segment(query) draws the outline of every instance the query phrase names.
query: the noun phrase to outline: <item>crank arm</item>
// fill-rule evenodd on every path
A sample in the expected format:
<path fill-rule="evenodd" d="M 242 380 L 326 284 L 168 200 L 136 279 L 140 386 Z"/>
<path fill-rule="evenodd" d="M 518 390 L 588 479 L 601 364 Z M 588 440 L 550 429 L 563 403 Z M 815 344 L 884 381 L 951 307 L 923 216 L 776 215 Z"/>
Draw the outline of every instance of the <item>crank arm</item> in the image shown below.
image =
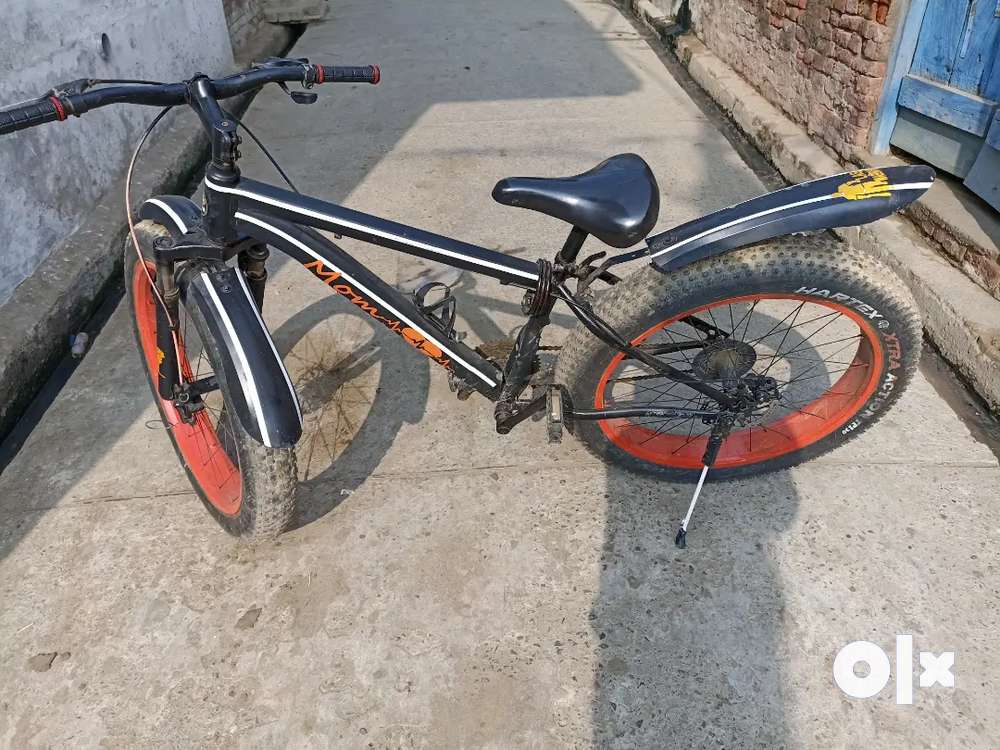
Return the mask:
<path fill-rule="evenodd" d="M 501 417 L 496 420 L 496 430 L 498 434 L 508 434 L 514 427 L 527 419 L 543 410 L 546 405 L 546 393 L 544 393 L 526 402 L 515 402 L 516 408 L 511 412 Z"/>

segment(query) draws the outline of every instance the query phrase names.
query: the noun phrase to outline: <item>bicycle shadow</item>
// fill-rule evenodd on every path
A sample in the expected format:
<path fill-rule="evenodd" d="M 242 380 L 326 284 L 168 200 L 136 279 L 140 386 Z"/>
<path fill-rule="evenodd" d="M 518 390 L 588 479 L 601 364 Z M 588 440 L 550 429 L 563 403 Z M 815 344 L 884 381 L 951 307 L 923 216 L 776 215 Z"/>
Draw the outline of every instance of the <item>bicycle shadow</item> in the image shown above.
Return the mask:
<path fill-rule="evenodd" d="M 784 608 L 781 577 L 773 558 L 771 542 L 782 535 L 798 512 L 798 493 L 788 470 L 740 481 L 712 482 L 711 472 L 690 524 L 687 550 L 678 550 L 672 540 L 693 494 L 694 484 L 672 483 L 607 466 L 607 509 L 599 588 L 591 612 L 591 625 L 600 647 L 594 679 L 593 738 L 599 747 L 630 748 L 693 747 L 782 747 L 787 734 L 780 658 Z M 782 319 L 761 315 L 754 336 L 771 331 L 780 339 Z M 783 340 L 784 350 L 806 351 L 807 339 L 792 330 Z M 788 380 L 811 374 L 807 360 L 789 361 Z"/>
<path fill-rule="evenodd" d="M 403 425 L 420 422 L 425 412 L 429 390 L 429 367 L 427 361 L 415 355 L 411 347 L 360 311 L 331 294 L 300 310 L 271 332 L 295 385 L 304 421 L 303 437 L 295 448 L 299 466 L 298 513 L 292 529 L 310 524 L 334 510 L 377 469 Z M 345 320 L 353 324 L 354 332 L 347 341 L 338 331 L 345 329 Z M 367 339 L 358 343 L 358 328 Z"/>
<path fill-rule="evenodd" d="M 643 478 L 609 466 L 607 473 L 607 511 L 599 587 L 591 612 L 591 626 L 600 646 L 594 678 L 593 740 L 600 747 L 643 748 L 682 747 L 779 747 L 786 741 L 786 723 L 780 662 L 783 604 L 781 577 L 769 553 L 770 542 L 779 537 L 797 513 L 798 498 L 792 478 L 785 471 L 756 480 L 706 484 L 690 527 L 687 550 L 678 550 L 672 543 L 679 519 L 685 512 L 693 487 Z"/>
<path fill-rule="evenodd" d="M 607 464 L 603 492 L 605 515 L 598 587 L 588 616 L 596 650 L 591 717 L 592 744 L 604 748 L 723 747 L 775 747 L 785 744 L 786 715 L 780 664 L 783 603 L 781 576 L 771 555 L 771 542 L 780 536 L 798 512 L 798 495 L 792 477 L 786 470 L 755 479 L 715 483 L 709 479 L 691 525 L 688 549 L 679 551 L 672 541 L 693 493 L 693 484 L 665 481 Z M 468 300 L 481 303 L 466 319 L 477 335 L 485 338 L 502 330 L 494 322 L 499 315 L 511 314 L 513 303 L 478 296 L 475 281 L 462 278 L 454 288 Z M 756 336 L 774 330 L 781 339 L 781 319 L 760 314 Z M 808 342 L 794 330 L 782 341 L 787 350 L 806 348 Z M 806 374 L 808 361 L 790 362 L 789 379 Z M 565 334 L 566 316 L 559 316 L 552 332 L 558 342 Z"/>

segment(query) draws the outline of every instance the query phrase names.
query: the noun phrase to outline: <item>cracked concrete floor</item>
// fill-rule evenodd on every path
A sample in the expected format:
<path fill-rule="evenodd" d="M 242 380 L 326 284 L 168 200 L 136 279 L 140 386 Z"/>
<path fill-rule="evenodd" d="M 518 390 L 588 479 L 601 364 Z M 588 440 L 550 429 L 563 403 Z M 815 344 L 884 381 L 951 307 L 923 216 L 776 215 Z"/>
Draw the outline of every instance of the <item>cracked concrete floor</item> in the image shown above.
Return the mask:
<path fill-rule="evenodd" d="M 794 470 L 755 480 L 709 485 L 684 553 L 670 543 L 691 488 L 636 477 L 597 463 L 573 442 L 549 447 L 541 423 L 528 422 L 507 438 L 494 435 L 490 406 L 480 399 L 455 402 L 440 371 L 290 265 L 277 264 L 266 308 L 306 406 L 308 433 L 299 453 L 303 481 L 301 525 L 275 545 L 248 549 L 219 532 L 190 491 L 155 416 L 120 307 L 0 480 L 0 744 L 10 747 L 723 747 L 832 746 L 989 747 L 1000 737 L 997 591 L 1000 467 L 923 375 L 880 426 L 846 448 Z M 615 6 L 591 0 L 372 2 L 335 2 L 328 22 L 309 27 L 293 52 L 319 61 L 383 65 L 381 86 L 331 87 L 312 108 L 293 107 L 279 91 L 264 91 L 246 116 L 304 191 L 532 258 L 550 255 L 565 228 L 547 217 L 494 205 L 488 197 L 494 181 L 510 174 L 564 174 L 584 170 L 611 153 L 634 150 L 651 162 L 663 188 L 662 228 L 763 191 L 758 179 Z M 917 689 L 914 706 L 895 706 L 891 684 L 872 700 L 848 700 L 831 680 L 832 657 L 848 641 L 869 639 L 891 652 L 896 633 L 913 633 L 917 650 L 956 651 L 956 688 Z M 517 293 L 464 275 L 459 284 L 460 325 L 476 340 L 497 339 L 518 325 Z M 358 248 L 374 268 L 401 284 L 430 271 L 422 262 Z M 267 163 L 247 156 L 245 172 L 267 176 Z"/>

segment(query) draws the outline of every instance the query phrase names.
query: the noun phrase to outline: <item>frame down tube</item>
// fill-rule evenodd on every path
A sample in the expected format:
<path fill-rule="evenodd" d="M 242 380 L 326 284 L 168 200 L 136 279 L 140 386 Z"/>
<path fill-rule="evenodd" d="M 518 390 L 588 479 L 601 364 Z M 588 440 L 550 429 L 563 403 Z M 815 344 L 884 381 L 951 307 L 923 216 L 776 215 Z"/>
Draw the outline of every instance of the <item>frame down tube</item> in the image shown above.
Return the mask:
<path fill-rule="evenodd" d="M 445 336 L 433 321 L 418 308 L 416 304 L 389 285 L 339 247 L 314 230 L 253 211 L 238 211 L 236 215 L 239 230 L 285 253 L 303 265 L 334 291 L 397 334 L 411 345 L 476 390 L 492 400 L 498 397 L 502 381 L 502 373 L 495 365 L 470 348 Z"/>
<path fill-rule="evenodd" d="M 237 196 L 240 210 L 274 217 L 299 224 L 329 231 L 380 246 L 495 278 L 504 283 L 531 289 L 536 288 L 539 270 L 534 262 L 402 224 L 249 179 L 242 179 L 234 186 L 219 185 L 205 178 L 206 190 Z"/>

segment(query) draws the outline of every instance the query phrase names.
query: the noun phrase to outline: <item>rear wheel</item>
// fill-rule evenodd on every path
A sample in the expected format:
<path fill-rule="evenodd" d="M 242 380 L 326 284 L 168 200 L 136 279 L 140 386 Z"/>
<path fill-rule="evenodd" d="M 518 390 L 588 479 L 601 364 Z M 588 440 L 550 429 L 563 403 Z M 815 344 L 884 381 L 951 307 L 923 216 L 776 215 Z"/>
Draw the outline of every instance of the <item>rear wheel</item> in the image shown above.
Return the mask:
<path fill-rule="evenodd" d="M 748 406 L 737 417 L 712 469 L 715 476 L 745 476 L 787 467 L 835 448 L 873 424 L 901 394 L 918 362 L 921 339 L 920 321 L 908 291 L 889 269 L 871 258 L 822 237 L 791 238 L 730 253 L 665 275 L 648 266 L 606 292 L 596 305 L 597 312 L 634 345 L 711 386 L 745 397 Z M 558 381 L 567 385 L 574 404 L 581 408 L 648 406 L 677 410 L 719 411 L 716 402 L 605 345 L 582 328 L 573 333 L 559 358 Z M 588 447 L 604 458 L 640 470 L 680 479 L 696 478 L 712 428 L 712 418 L 682 416 L 673 418 L 639 417 L 577 423 L 574 430 Z"/>
<path fill-rule="evenodd" d="M 179 458 L 194 488 L 208 510 L 229 533 L 243 537 L 274 537 L 291 523 L 295 508 L 296 468 L 294 449 L 268 448 L 253 439 L 234 415 L 230 388 L 221 359 L 222 355 L 198 306 L 180 305 L 178 316 L 179 365 L 186 383 L 214 383 L 215 387 L 195 398 L 196 410 L 186 412 L 172 400 L 161 398 L 157 388 L 157 375 L 162 356 L 157 346 L 156 336 L 158 299 L 150 282 L 156 275 L 155 265 L 148 256 L 140 263 L 130 243 L 125 252 L 126 291 L 136 341 L 158 409 Z M 144 221 L 137 229 L 142 244 L 167 230 Z"/>

